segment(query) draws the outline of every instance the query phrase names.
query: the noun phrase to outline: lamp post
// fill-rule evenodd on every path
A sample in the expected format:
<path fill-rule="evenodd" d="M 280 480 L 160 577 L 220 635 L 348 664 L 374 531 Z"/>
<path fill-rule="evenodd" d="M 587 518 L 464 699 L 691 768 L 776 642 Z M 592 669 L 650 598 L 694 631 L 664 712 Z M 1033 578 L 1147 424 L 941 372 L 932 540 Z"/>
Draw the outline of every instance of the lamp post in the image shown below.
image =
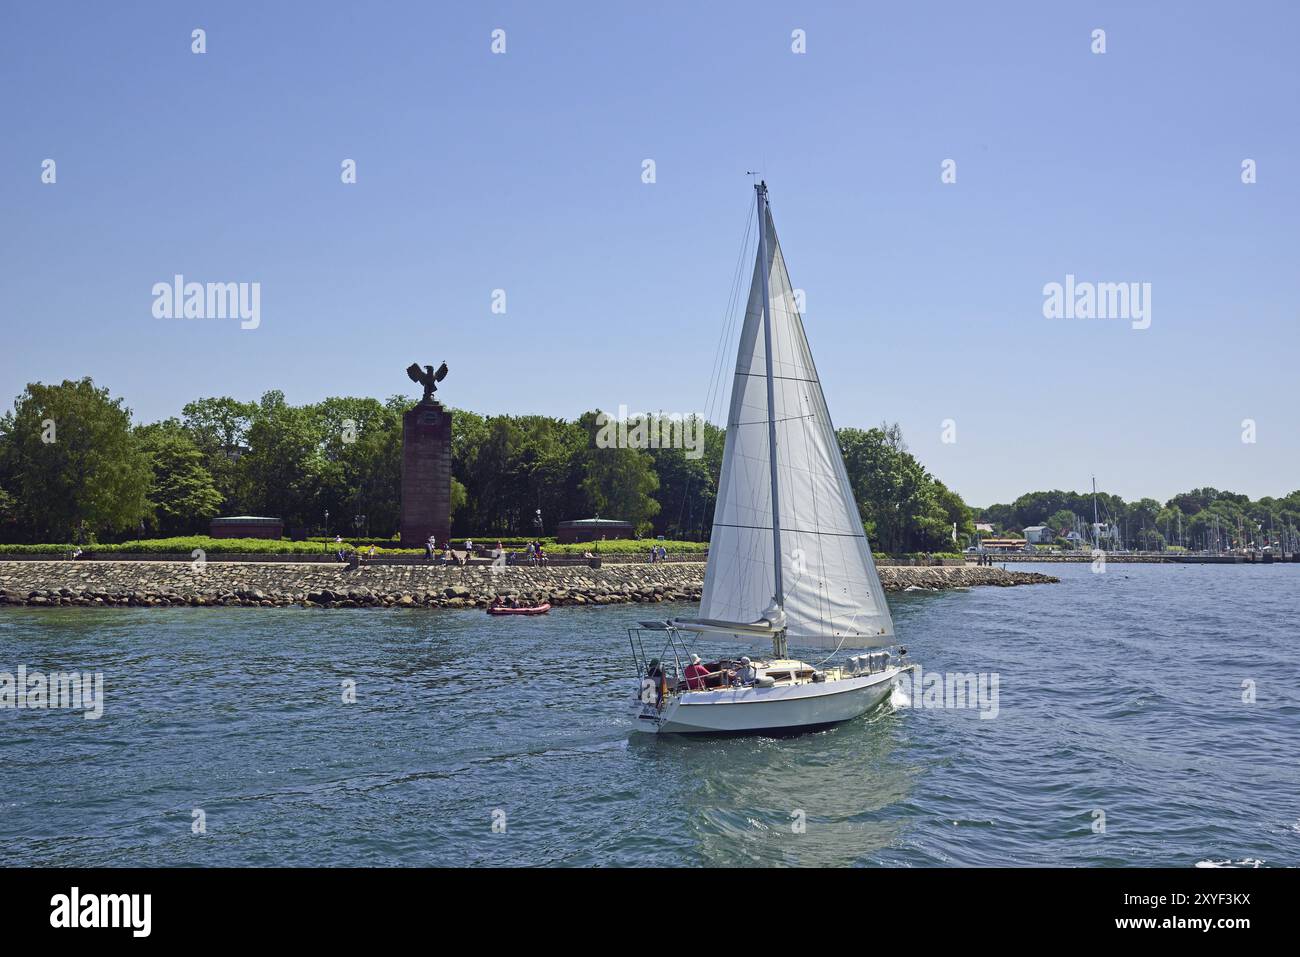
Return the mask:
<path fill-rule="evenodd" d="M 329 526 L 329 518 L 330 514 L 328 509 L 324 510 L 325 530 L 325 535 L 328 536 Z"/>

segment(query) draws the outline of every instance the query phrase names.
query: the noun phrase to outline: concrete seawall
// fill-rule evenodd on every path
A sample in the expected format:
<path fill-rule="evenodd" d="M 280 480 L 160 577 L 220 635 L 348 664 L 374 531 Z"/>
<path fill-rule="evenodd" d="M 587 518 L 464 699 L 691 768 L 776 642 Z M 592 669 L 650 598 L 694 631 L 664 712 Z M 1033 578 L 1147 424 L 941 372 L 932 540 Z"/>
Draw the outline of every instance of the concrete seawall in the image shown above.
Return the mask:
<path fill-rule="evenodd" d="M 1270 554 L 1265 553 L 1213 555 L 1168 553 L 1121 553 L 1105 552 L 1106 563 L 1251 564 L 1300 563 L 1300 553 Z M 1026 563 L 1039 564 L 1062 563 L 1092 563 L 1095 559 L 1091 554 L 999 553 L 989 553 L 993 563 Z"/>
<path fill-rule="evenodd" d="M 209 561 L 203 564 L 135 561 L 121 562 L 24 561 L 0 563 L 0 606 L 271 606 L 297 604 L 321 607 L 482 607 L 496 594 L 512 594 L 528 600 L 548 600 L 554 605 L 598 605 L 634 602 L 695 601 L 701 596 L 704 563 L 606 564 L 598 570 L 583 566 L 503 568 L 418 565 L 349 567 L 341 565 Z M 885 590 L 897 592 L 913 588 L 932 590 L 976 586 L 1006 586 L 1059 581 L 1049 576 L 984 567 L 885 567 L 878 570 Z"/>

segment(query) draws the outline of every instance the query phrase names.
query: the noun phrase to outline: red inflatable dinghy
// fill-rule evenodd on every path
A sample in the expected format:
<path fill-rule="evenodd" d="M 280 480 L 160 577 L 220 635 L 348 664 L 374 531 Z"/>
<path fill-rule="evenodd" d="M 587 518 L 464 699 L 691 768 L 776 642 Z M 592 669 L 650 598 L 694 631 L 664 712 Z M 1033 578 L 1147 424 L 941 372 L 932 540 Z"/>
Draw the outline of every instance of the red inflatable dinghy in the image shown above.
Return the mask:
<path fill-rule="evenodd" d="M 513 607 L 489 606 L 486 610 L 488 615 L 536 615 L 548 613 L 551 607 L 548 602 L 537 606 L 512 608 Z"/>

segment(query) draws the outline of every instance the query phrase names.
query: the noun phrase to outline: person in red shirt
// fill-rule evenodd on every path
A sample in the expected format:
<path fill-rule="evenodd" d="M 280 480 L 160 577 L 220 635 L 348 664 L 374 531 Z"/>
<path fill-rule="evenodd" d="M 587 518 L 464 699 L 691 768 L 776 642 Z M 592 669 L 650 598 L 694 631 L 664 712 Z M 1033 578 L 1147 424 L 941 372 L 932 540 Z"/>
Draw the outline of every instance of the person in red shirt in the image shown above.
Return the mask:
<path fill-rule="evenodd" d="M 691 654 L 691 664 L 684 670 L 689 690 L 704 690 L 706 686 L 706 678 L 710 674 L 708 670 L 702 663 L 698 654 Z"/>

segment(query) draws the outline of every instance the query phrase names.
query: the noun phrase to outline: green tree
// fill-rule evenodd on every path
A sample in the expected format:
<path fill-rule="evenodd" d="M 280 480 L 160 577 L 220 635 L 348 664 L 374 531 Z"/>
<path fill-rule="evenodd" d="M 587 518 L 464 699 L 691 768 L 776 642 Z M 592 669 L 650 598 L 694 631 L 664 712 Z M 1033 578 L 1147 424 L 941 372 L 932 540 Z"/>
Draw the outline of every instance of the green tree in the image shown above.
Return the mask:
<path fill-rule="evenodd" d="M 1045 524 L 1057 535 L 1063 531 L 1068 532 L 1074 530 L 1077 519 L 1076 513 L 1069 509 L 1060 509 L 1047 518 Z"/>
<path fill-rule="evenodd" d="M 20 518 L 34 538 L 56 542 L 70 542 L 82 529 L 95 536 L 133 528 L 150 512 L 146 496 L 151 476 L 150 461 L 131 432 L 131 411 L 87 378 L 58 385 L 29 384 L 0 423 L 0 432 L 5 436 L 3 472 L 11 478 Z"/>
<path fill-rule="evenodd" d="M 397 529 L 400 507 L 400 474 L 401 414 L 392 404 L 386 405 L 373 398 L 331 397 L 304 409 L 315 421 L 322 441 L 317 509 L 322 514 L 327 509 L 339 520 L 330 522 L 348 534 L 374 532 L 385 535 Z"/>
<path fill-rule="evenodd" d="M 935 551 L 955 550 L 963 547 L 974 537 L 975 531 L 972 511 L 964 502 L 958 494 L 934 478 L 935 496 L 939 507 L 942 511 L 945 528 L 943 543 L 934 545 L 930 550 Z M 952 538 L 952 527 L 956 525 L 956 544 Z"/>
<path fill-rule="evenodd" d="M 18 519 L 18 500 L 1 486 L 0 488 L 0 535 L 6 535 L 11 533 L 8 527 L 17 523 Z M 0 542 L 7 539 L 0 538 Z"/>
<path fill-rule="evenodd" d="M 640 535 L 651 530 L 650 520 L 660 511 L 660 503 L 653 497 L 659 487 L 659 480 L 653 469 L 653 460 L 645 450 L 617 446 L 602 448 L 596 443 L 600 429 L 597 412 L 586 412 L 578 420 L 590 440 L 576 458 L 575 465 L 583 474 L 579 484 L 590 514 L 631 522 Z"/>
<path fill-rule="evenodd" d="M 544 531 L 553 529 L 555 521 L 580 516 L 573 514 L 583 509 L 580 479 L 573 470 L 586 440 L 586 432 L 576 423 L 543 416 L 483 416 L 458 410 L 453 421 L 453 479 L 465 488 L 464 506 L 454 514 L 454 534 L 534 534 L 534 516 L 540 508 L 545 522 Z"/>
<path fill-rule="evenodd" d="M 660 485 L 654 496 L 660 507 L 653 520 L 653 532 L 671 538 L 703 539 L 711 528 L 725 438 L 723 430 L 702 419 L 687 420 L 685 427 L 701 445 L 696 450 L 668 447 L 647 450 Z M 698 452 L 700 457 L 690 457 Z M 660 427 L 656 418 L 656 429 Z"/>
<path fill-rule="evenodd" d="M 324 524 L 324 507 L 321 494 L 325 463 L 323 448 L 324 431 L 320 418 L 308 408 L 288 406 L 281 391 L 273 390 L 263 395 L 248 431 L 249 451 L 240 458 L 241 478 L 247 484 L 249 509 L 263 515 L 281 518 L 288 527 L 313 527 Z M 344 515 L 334 515 L 330 521 L 331 531 L 347 522 Z"/>
<path fill-rule="evenodd" d="M 149 456 L 152 474 L 147 496 L 153 512 L 147 522 L 153 530 L 166 536 L 207 533 L 207 520 L 219 513 L 223 499 L 204 463 L 204 457 L 189 433 L 177 419 L 169 419 L 135 429 L 141 449 Z"/>
<path fill-rule="evenodd" d="M 203 462 L 223 498 L 221 510 L 228 514 L 242 514 L 251 510 L 245 503 L 247 489 L 241 487 L 240 457 L 248 450 L 248 434 L 258 407 L 256 403 L 239 401 L 228 396 L 196 399 L 182 407 L 184 425 L 203 457 Z"/>
<path fill-rule="evenodd" d="M 838 436 L 847 471 L 867 534 L 875 549 L 895 554 L 919 551 L 947 551 L 953 549 L 952 524 L 958 525 L 958 545 L 975 532 L 970 510 L 958 496 L 928 473 L 908 451 L 898 424 L 886 424 L 869 430 L 849 428 L 838 430 Z"/>

